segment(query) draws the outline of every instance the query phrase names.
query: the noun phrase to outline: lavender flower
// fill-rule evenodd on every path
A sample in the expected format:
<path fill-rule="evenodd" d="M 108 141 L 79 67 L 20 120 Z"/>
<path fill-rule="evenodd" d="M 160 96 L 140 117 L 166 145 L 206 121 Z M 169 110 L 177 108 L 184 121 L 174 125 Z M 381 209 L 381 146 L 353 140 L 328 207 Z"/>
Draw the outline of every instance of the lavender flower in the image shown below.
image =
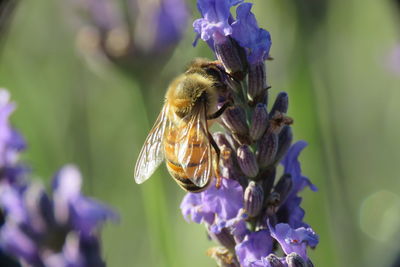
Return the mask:
<path fill-rule="evenodd" d="M 100 254 L 100 246 L 98 237 L 100 225 L 110 219 L 116 220 L 116 214 L 108 207 L 96 201 L 81 194 L 82 176 L 74 165 L 65 165 L 53 179 L 53 191 L 52 195 L 47 194 L 42 186 L 38 183 L 31 183 L 21 187 L 5 186 L 1 187 L 0 202 L 5 214 L 5 223 L 0 230 L 0 245 L 6 252 L 11 254 L 30 266 L 105 266 Z"/>
<path fill-rule="evenodd" d="M 256 19 L 254 15 L 251 11 L 252 3 L 244 3 L 237 7 L 236 11 L 237 15 L 236 21 L 232 23 L 232 36 L 240 45 L 242 47 L 246 49 L 247 58 L 251 66 L 258 63 L 258 62 L 262 62 L 268 58 L 271 45 L 271 40 L 269 32 L 261 28 L 259 28 Z"/>
<path fill-rule="evenodd" d="M 174 48 L 181 39 L 186 28 L 189 15 L 187 7 L 184 0 L 163 0 L 156 2 L 132 0 L 124 0 L 120 7 L 115 1 L 101 0 L 87 0 L 81 1 L 69 0 L 71 16 L 77 29 L 77 40 L 78 48 L 89 61 L 96 63 L 103 60 L 111 61 L 119 67 L 134 74 L 146 67 L 156 67 L 164 59 L 169 58 Z M 127 7 L 128 11 L 123 10 L 122 6 Z M 81 23 L 76 23 L 77 19 Z"/>
<path fill-rule="evenodd" d="M 10 97 L 9 92 L 3 89 L 0 89 L 0 168 L 1 172 L 0 177 L 0 183 L 18 183 L 22 178 L 22 176 L 26 168 L 21 164 L 20 164 L 18 160 L 20 152 L 25 149 L 26 145 L 24 140 L 22 136 L 10 125 L 9 121 L 9 117 L 15 108 L 15 104 L 10 102 Z"/>
<path fill-rule="evenodd" d="M 232 28 L 229 22 L 228 22 L 231 16 L 230 12 L 230 8 L 238 4 L 244 0 L 226 0 L 222 1 L 214 0 L 197 0 L 197 6 L 203 18 L 198 19 L 194 21 L 193 26 L 199 37 L 205 41 L 223 36 L 227 36 L 232 34 Z"/>
<path fill-rule="evenodd" d="M 307 186 L 316 192 L 316 187 L 302 174 L 298 157 L 306 143 L 301 141 L 291 145 L 293 138 L 291 127 L 292 119 L 286 115 L 289 104 L 287 93 L 283 92 L 278 95 L 272 107 L 268 110 L 268 94 L 264 61 L 269 58 L 271 43 L 270 35 L 266 30 L 259 28 L 255 17 L 251 10 L 252 4 L 226 0 L 198 0 L 198 7 L 202 17 L 194 22 L 193 26 L 198 36 L 209 44 L 229 74 L 226 80 L 234 79 L 237 84 L 228 82 L 227 87 L 231 89 L 231 97 L 235 103 L 223 113 L 220 122 L 228 132 L 213 134 L 222 153 L 219 172 L 224 174 L 222 187 L 218 189 L 212 185 L 204 192 L 187 194 L 180 205 L 186 219 L 206 226 L 209 236 L 221 246 L 210 249 L 208 254 L 217 261 L 218 266 L 255 267 L 309 267 L 313 266 L 307 254 L 307 247 L 315 248 L 318 243 L 318 237 L 304 220 L 304 210 L 300 207 L 301 199 L 298 194 Z M 282 177 L 276 177 L 276 168 L 281 163 L 285 169 Z M 285 255 L 280 258 L 274 254 L 280 246 Z M 230 13 L 230 7 L 238 5 L 236 9 L 236 20 Z M 248 72 L 248 83 L 241 83 L 246 77 Z"/>
<path fill-rule="evenodd" d="M 307 260 L 308 258 L 306 252 L 306 246 L 314 247 L 319 243 L 318 237 L 315 233 L 311 228 L 306 228 L 302 227 L 295 229 L 291 228 L 288 224 L 280 223 L 273 227 L 270 226 L 271 236 L 277 240 L 286 254 L 289 254 L 294 252 L 302 257 Z"/>
<path fill-rule="evenodd" d="M 272 251 L 272 246 L 273 244 L 271 236 L 268 230 L 261 230 L 249 233 L 242 242 L 237 245 L 235 249 L 237 256 L 242 266 L 249 266 L 253 262 L 264 257 L 268 256 Z"/>
<path fill-rule="evenodd" d="M 221 188 L 217 189 L 214 184 L 206 191 L 199 193 L 188 193 L 183 200 L 180 207 L 186 220 L 191 220 L 197 223 L 204 223 L 208 226 L 220 224 L 224 224 L 231 219 L 235 218 L 243 207 L 243 190 L 239 183 L 231 179 L 223 179 L 222 182 Z"/>
<path fill-rule="evenodd" d="M 243 52 L 238 50 L 239 47 L 234 39 L 230 37 L 233 32 L 231 22 L 233 19 L 230 13 L 230 8 L 244 1 L 242 0 L 199 0 L 197 3 L 197 7 L 203 18 L 195 20 L 193 24 L 194 29 L 197 34 L 194 44 L 195 46 L 199 38 L 207 42 L 210 47 L 215 51 L 217 57 L 222 63 L 227 70 L 239 79 L 241 79 L 245 70 L 245 63 L 242 54 Z"/>
<path fill-rule="evenodd" d="M 311 188 L 311 190 L 316 191 L 317 189 L 309 180 L 307 177 L 302 176 L 300 167 L 300 163 L 298 160 L 299 153 L 302 151 L 307 144 L 303 141 L 299 141 L 291 147 L 286 156 L 282 161 L 282 165 L 284 166 L 284 174 L 290 174 L 292 183 L 292 188 L 290 192 L 286 198 L 286 201 L 282 202 L 277 214 L 279 221 L 287 223 L 292 227 L 296 228 L 299 227 L 308 227 L 308 225 L 303 222 L 304 210 L 300 207 L 301 199 L 297 194 L 301 191 L 307 186 Z"/>

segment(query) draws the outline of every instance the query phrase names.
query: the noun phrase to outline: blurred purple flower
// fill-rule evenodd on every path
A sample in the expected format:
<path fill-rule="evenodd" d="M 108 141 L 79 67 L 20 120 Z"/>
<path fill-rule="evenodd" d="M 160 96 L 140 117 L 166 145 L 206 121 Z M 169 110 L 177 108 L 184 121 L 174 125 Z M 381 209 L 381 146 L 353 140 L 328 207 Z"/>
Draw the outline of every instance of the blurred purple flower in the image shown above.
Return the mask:
<path fill-rule="evenodd" d="M 5 214 L 5 223 L 0 230 L 0 245 L 7 252 L 33 266 L 74 266 L 78 267 L 91 266 L 105 266 L 101 257 L 98 236 L 101 224 L 108 220 L 116 220 L 117 216 L 110 208 L 90 198 L 83 196 L 81 192 L 82 176 L 74 165 L 67 165 L 59 171 L 54 180 L 52 197 L 48 195 L 40 184 L 32 183 L 22 187 L 2 186 L 0 194 L 0 202 Z"/>
<path fill-rule="evenodd" d="M 99 0 L 86 0 L 82 1 L 70 0 L 68 2 L 72 7 L 72 15 L 74 22 L 79 19 L 80 23 L 76 27 L 78 28 L 77 41 L 78 47 L 85 57 L 91 61 L 101 59 L 106 59 L 110 60 L 118 66 L 133 72 L 154 60 L 160 63 L 161 56 L 169 57 L 172 53 L 173 49 L 179 42 L 182 38 L 188 22 L 189 14 L 187 6 L 184 0 L 162 0 L 157 2 L 151 1 L 125 0 L 119 5 L 115 1 Z M 127 7 L 128 11 L 124 10 L 122 6 Z M 157 54 L 159 57 L 153 57 Z"/>
<path fill-rule="evenodd" d="M 184 32 L 186 28 L 189 16 L 186 4 L 183 0 L 165 0 L 160 3 L 159 9 L 156 9 L 154 18 L 156 26 L 156 30 L 155 49 L 161 50 L 170 47 L 174 45 L 182 39 Z"/>
<path fill-rule="evenodd" d="M 25 169 L 18 161 L 19 157 L 19 153 L 26 148 L 26 144 L 23 138 L 14 128 L 10 126 L 9 117 L 15 108 L 15 104 L 10 102 L 10 97 L 9 92 L 3 89 L 0 89 L 0 167 L 1 173 L 0 180 L 5 181 L 12 183 L 17 182 L 17 180 L 21 175 Z"/>
<path fill-rule="evenodd" d="M 271 236 L 277 240 L 281 246 L 286 255 L 294 252 L 301 256 L 305 260 L 309 259 L 306 252 L 307 246 L 314 247 L 318 244 L 319 238 L 311 228 L 306 228 L 302 227 L 295 229 L 291 228 L 288 224 L 281 223 L 274 226 L 270 226 Z"/>
<path fill-rule="evenodd" d="M 249 3 L 244 3 L 237 7 L 236 11 L 237 15 L 236 20 L 232 24 L 232 36 L 240 45 L 242 47 L 246 49 L 248 60 L 250 64 L 256 64 L 257 62 L 261 62 L 267 59 L 269 55 L 269 51 L 271 46 L 271 38 L 269 32 L 263 29 L 258 27 L 257 21 L 254 15 L 251 10 L 253 4 Z"/>

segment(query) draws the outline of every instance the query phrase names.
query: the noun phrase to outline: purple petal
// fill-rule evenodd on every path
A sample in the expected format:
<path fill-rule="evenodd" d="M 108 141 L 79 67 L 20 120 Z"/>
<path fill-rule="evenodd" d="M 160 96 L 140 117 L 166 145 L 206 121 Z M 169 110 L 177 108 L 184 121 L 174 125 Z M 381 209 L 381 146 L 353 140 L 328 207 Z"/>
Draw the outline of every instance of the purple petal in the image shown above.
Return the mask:
<path fill-rule="evenodd" d="M 268 230 L 262 230 L 250 233 L 244 240 L 244 241 L 237 245 L 235 249 L 237 255 L 240 262 L 243 267 L 250 267 L 251 262 L 253 262 L 269 255 L 272 251 L 272 246 L 273 244 L 272 239 Z"/>
<path fill-rule="evenodd" d="M 271 236 L 277 240 L 281 246 L 283 250 L 287 255 L 293 252 L 298 254 L 305 259 L 309 259 L 306 252 L 307 246 L 314 247 L 319 243 L 319 238 L 311 228 L 306 228 L 302 227 L 295 229 L 291 228 L 289 224 L 281 223 L 274 226 L 276 227 L 269 226 L 271 232 Z"/>
<path fill-rule="evenodd" d="M 268 259 L 268 257 L 264 257 L 259 260 L 254 261 L 250 263 L 249 267 L 272 267 L 277 265 L 272 265 Z M 276 256 L 277 260 L 282 264 L 280 266 L 284 267 L 288 267 L 288 264 L 286 262 L 285 257 L 281 258 L 277 258 Z"/>
<path fill-rule="evenodd" d="M 177 42 L 181 39 L 184 32 L 186 28 L 189 16 L 188 9 L 186 5 L 184 0 L 162 0 L 154 16 L 156 26 L 156 47 L 161 48 L 169 47 Z"/>
<path fill-rule="evenodd" d="M 112 209 L 105 205 L 93 199 L 84 197 L 79 197 L 71 203 L 71 220 L 73 224 L 75 229 L 81 233 L 87 236 L 94 233 L 92 232 L 102 223 L 109 219 L 117 221 L 118 217 Z"/>
<path fill-rule="evenodd" d="M 232 29 L 229 22 L 230 15 L 230 8 L 242 2 L 241 0 L 197 0 L 197 6 L 203 18 L 195 20 L 193 24 L 194 29 L 200 36 L 205 42 L 211 39 L 216 32 L 224 36 L 232 34 Z"/>
<path fill-rule="evenodd" d="M 4 186 L 1 188 L 0 197 L 0 202 L 3 209 L 6 214 L 6 216 L 12 218 L 15 222 L 19 223 L 26 222 L 28 217 L 27 218 L 27 213 L 23 202 L 20 193 L 14 188 L 10 186 Z"/>
<path fill-rule="evenodd" d="M 300 163 L 298 159 L 300 153 L 308 144 L 304 141 L 299 141 L 294 144 L 291 147 L 284 158 L 281 163 L 284 167 L 284 172 L 292 175 L 293 181 L 293 191 L 298 192 L 302 190 L 305 186 L 309 186 L 312 191 L 317 191 L 317 188 L 311 183 L 307 177 L 302 176 Z"/>
<path fill-rule="evenodd" d="M 251 64 L 256 64 L 257 62 L 265 60 L 268 56 L 271 45 L 271 40 L 269 32 L 263 29 L 258 27 L 257 21 L 254 15 L 251 11 L 252 3 L 242 3 L 237 9 L 237 20 L 232 23 L 232 37 L 244 48 L 246 48 L 248 59 Z"/>
<path fill-rule="evenodd" d="M 10 223 L 6 223 L 6 224 L 2 226 L 0 234 L 0 242 L 3 248 L 9 253 L 17 257 L 23 258 L 34 266 L 43 266 L 38 253 L 38 249 L 35 243 L 27 236 L 15 225 Z"/>
<path fill-rule="evenodd" d="M 194 222 L 199 224 L 205 222 L 203 223 L 211 224 L 213 223 L 215 218 L 215 214 L 206 209 L 205 207 L 203 208 L 202 198 L 202 194 L 201 193 L 197 194 L 192 193 L 188 193 L 184 198 L 180 206 L 183 215 L 186 220 L 188 221 L 192 220 Z"/>
<path fill-rule="evenodd" d="M 79 196 L 81 191 L 82 179 L 81 175 L 77 167 L 73 165 L 65 165 L 56 175 L 53 181 L 53 189 L 56 194 L 63 198 L 68 199 L 72 199 Z"/>
<path fill-rule="evenodd" d="M 231 179 L 227 179 L 223 178 L 221 186 L 218 190 L 215 186 L 211 185 L 210 188 L 203 192 L 203 203 L 207 206 L 208 210 L 216 214 L 219 220 L 228 220 L 236 217 L 240 209 L 243 208 L 243 190 L 240 184 L 236 181 Z"/>
<path fill-rule="evenodd" d="M 220 220 L 218 216 L 217 219 L 210 228 L 210 231 L 217 234 L 221 232 L 223 230 L 222 229 L 226 228 L 230 229 L 232 233 L 236 233 L 233 235 L 240 235 L 244 233 L 243 224 L 245 227 L 245 221 L 248 217 L 249 216 L 245 213 L 244 209 L 240 209 L 235 217 L 231 219 L 225 220 Z"/>
<path fill-rule="evenodd" d="M 307 143 L 303 141 L 299 141 L 291 146 L 291 147 L 284 158 L 281 163 L 284 167 L 284 172 L 291 175 L 293 184 L 292 189 L 285 201 L 279 209 L 278 214 L 279 222 L 289 223 L 291 227 L 297 228 L 302 226 L 307 227 L 309 226 L 302 221 L 304 216 L 304 210 L 300 207 L 301 199 L 297 194 L 301 191 L 307 186 L 308 186 L 314 191 L 318 190 L 309 180 L 308 178 L 302 175 L 301 170 L 300 163 L 298 159 L 300 153 L 307 145 Z"/>
<path fill-rule="evenodd" d="M 203 192 L 199 193 L 188 193 L 184 198 L 180 206 L 183 214 L 187 221 L 189 218 L 196 223 L 200 223 L 204 222 L 211 225 L 215 221 L 219 223 L 236 217 L 239 211 L 243 206 L 243 190 L 239 183 L 231 179 L 227 179 L 223 178 L 221 186 L 218 190 L 215 185 L 215 181 L 211 184 L 209 188 Z"/>
<path fill-rule="evenodd" d="M 10 98 L 10 94 L 5 89 L 0 89 L 0 168 L 13 168 L 17 161 L 19 156 L 19 152 L 24 149 L 26 145 L 24 140 L 21 135 L 10 126 L 9 121 L 9 117 L 15 109 L 15 105 L 9 102 Z M 9 180 L 12 178 L 4 175 L 2 176 Z"/>

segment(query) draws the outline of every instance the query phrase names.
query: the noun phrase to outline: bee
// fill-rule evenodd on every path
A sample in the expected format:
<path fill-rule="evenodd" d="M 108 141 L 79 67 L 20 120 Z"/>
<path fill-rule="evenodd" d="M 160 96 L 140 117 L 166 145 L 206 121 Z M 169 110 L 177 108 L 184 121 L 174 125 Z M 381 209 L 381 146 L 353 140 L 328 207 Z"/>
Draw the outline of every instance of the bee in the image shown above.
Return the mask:
<path fill-rule="evenodd" d="M 209 130 L 214 120 L 219 117 L 230 104 L 227 100 L 218 110 L 217 105 L 218 97 L 228 89 L 224 82 L 226 74 L 218 61 L 211 61 L 204 59 L 195 59 L 183 74 L 174 79 L 169 86 L 165 96 L 165 103 L 155 123 L 145 141 L 136 163 L 134 176 L 137 183 L 142 183 L 148 179 L 165 158 L 168 171 L 181 188 L 189 192 L 200 192 L 206 189 L 214 177 L 218 178 L 215 186 L 220 187 L 221 181 L 218 167 L 220 151 Z"/>

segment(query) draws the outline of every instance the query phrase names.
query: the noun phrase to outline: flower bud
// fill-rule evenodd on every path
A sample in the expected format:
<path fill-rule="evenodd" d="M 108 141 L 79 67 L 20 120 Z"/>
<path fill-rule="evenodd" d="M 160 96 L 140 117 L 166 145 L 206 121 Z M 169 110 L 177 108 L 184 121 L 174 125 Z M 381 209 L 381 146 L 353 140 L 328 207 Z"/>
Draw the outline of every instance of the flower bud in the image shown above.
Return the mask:
<path fill-rule="evenodd" d="M 273 106 L 271 109 L 270 114 L 270 118 L 274 118 L 272 117 L 274 116 L 276 111 L 283 113 L 287 113 L 288 107 L 288 94 L 285 92 L 281 92 L 277 96 Z"/>
<path fill-rule="evenodd" d="M 274 190 L 275 192 L 279 194 L 280 198 L 280 204 L 283 204 L 291 190 L 293 185 L 292 178 L 290 174 L 284 174 L 279 180 L 277 184 L 275 185 Z"/>
<path fill-rule="evenodd" d="M 235 145 L 235 143 L 233 139 L 229 134 L 220 132 L 217 132 L 213 134 L 213 137 L 216 142 L 219 148 L 220 147 L 225 146 L 230 149 L 233 149 Z"/>
<path fill-rule="evenodd" d="M 286 153 L 288 150 L 292 142 L 293 136 L 293 134 L 290 126 L 284 126 L 281 131 L 279 135 L 279 141 L 278 150 L 276 154 L 275 161 L 275 163 L 279 162 Z"/>
<path fill-rule="evenodd" d="M 230 73 L 236 78 L 240 80 L 244 79 L 244 67 L 241 58 L 239 49 L 242 49 L 237 45 L 236 41 L 229 37 L 224 36 L 218 33 L 214 33 L 214 48 L 217 58 L 221 61 L 228 73 Z"/>
<path fill-rule="evenodd" d="M 244 174 L 249 177 L 256 177 L 259 171 L 259 168 L 254 154 L 251 150 L 250 147 L 246 145 L 243 145 L 238 148 L 237 153 L 238 162 L 241 169 Z"/>
<path fill-rule="evenodd" d="M 261 168 L 264 168 L 270 165 L 274 162 L 278 148 L 278 142 L 279 142 L 277 133 L 272 132 L 266 132 L 259 142 L 258 146 L 257 155 L 257 159 L 259 164 Z"/>
<path fill-rule="evenodd" d="M 249 130 L 248 125 L 246 121 L 246 116 L 245 112 L 243 108 L 239 106 L 235 106 L 227 108 L 222 116 L 222 120 L 225 124 L 229 130 L 230 130 L 234 133 L 237 133 L 241 135 L 247 135 Z"/>
<path fill-rule="evenodd" d="M 280 201 L 280 196 L 277 192 L 273 192 L 269 194 L 266 200 L 266 204 L 269 206 L 273 207 L 277 207 L 279 205 Z"/>
<path fill-rule="evenodd" d="M 265 65 L 263 61 L 262 61 L 255 64 L 250 64 L 249 68 L 248 79 L 248 92 L 247 92 L 249 100 L 253 101 L 267 89 L 267 87 Z"/>
<path fill-rule="evenodd" d="M 271 254 L 266 257 L 266 258 L 269 263 L 271 266 L 272 267 L 284 267 L 283 263 L 280 260 L 276 255 L 272 254 Z"/>
<path fill-rule="evenodd" d="M 262 186 L 265 194 L 267 195 L 270 193 L 275 181 L 276 172 L 276 168 L 275 167 L 271 167 L 264 170 L 262 172 L 259 176 L 260 180 L 262 180 Z"/>
<path fill-rule="evenodd" d="M 293 252 L 286 256 L 286 261 L 288 265 L 288 267 L 308 267 L 306 261 L 298 254 L 294 252 Z"/>
<path fill-rule="evenodd" d="M 211 238 L 217 242 L 231 251 L 235 251 L 234 250 L 236 244 L 234 238 L 230 232 L 227 228 L 223 228 L 219 233 L 215 233 L 211 231 L 208 233 Z"/>
<path fill-rule="evenodd" d="M 260 103 L 256 105 L 254 113 L 252 118 L 252 122 L 250 128 L 250 137 L 251 137 L 253 141 L 258 140 L 264 133 L 268 126 L 268 115 L 267 111 L 266 106 L 265 104 Z"/>
<path fill-rule="evenodd" d="M 261 209 L 262 209 L 264 197 L 264 193 L 262 187 L 254 182 L 255 181 L 251 181 L 245 190 L 244 195 L 244 208 L 249 217 L 253 217 L 257 216 Z"/>

